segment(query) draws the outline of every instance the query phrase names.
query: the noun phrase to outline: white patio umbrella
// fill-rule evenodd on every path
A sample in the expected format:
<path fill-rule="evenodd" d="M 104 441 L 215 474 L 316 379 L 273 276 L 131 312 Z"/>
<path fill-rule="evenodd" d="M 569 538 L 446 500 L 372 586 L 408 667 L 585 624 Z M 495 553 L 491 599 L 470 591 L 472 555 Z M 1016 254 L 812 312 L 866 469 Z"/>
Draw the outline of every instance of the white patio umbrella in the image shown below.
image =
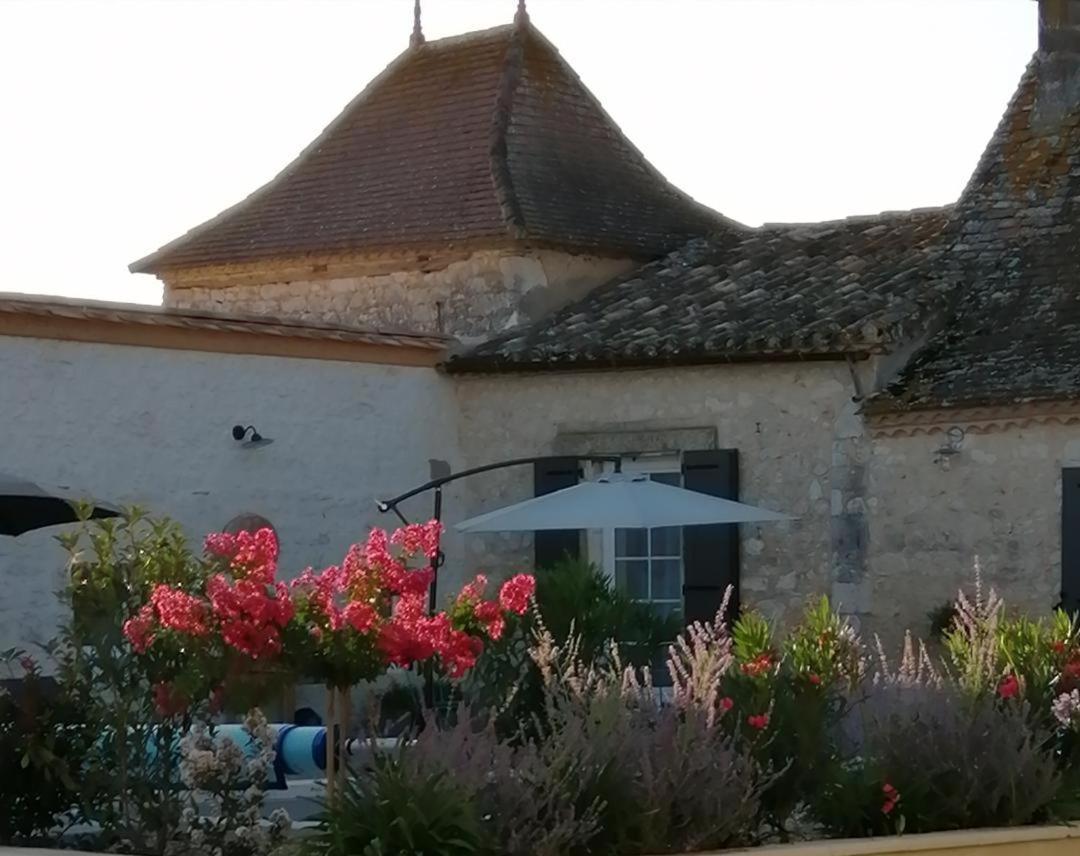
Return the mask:
<path fill-rule="evenodd" d="M 610 474 L 605 476 L 471 518 L 457 525 L 459 531 L 467 533 L 489 532 L 625 528 L 645 528 L 780 521 L 792 519 L 788 515 L 649 480 L 645 475 Z"/>

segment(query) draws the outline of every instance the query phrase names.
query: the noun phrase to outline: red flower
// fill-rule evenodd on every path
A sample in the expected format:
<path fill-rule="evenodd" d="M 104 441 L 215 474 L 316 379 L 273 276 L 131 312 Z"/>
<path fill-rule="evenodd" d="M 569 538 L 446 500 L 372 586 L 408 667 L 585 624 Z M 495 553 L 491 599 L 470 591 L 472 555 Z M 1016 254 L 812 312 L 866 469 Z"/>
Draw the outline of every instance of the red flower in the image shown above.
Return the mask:
<path fill-rule="evenodd" d="M 152 592 L 150 602 L 162 627 L 195 636 L 204 636 L 210 633 L 206 603 L 200 598 L 159 583 Z"/>
<path fill-rule="evenodd" d="M 378 616 L 376 610 L 369 604 L 357 601 L 348 604 L 342 611 L 341 616 L 344 621 L 359 633 L 363 633 L 371 629 L 376 623 Z"/>
<path fill-rule="evenodd" d="M 810 674 L 808 679 L 811 684 L 815 686 L 821 686 L 822 680 L 820 676 L 816 674 Z"/>
<path fill-rule="evenodd" d="M 273 589 L 251 579 L 241 579 L 231 584 L 223 575 L 214 575 L 207 584 L 207 592 L 215 615 L 220 623 L 223 641 L 231 647 L 253 659 L 260 659 L 280 653 L 281 646 L 280 630 L 291 620 L 294 610 L 288 587 L 278 582 Z"/>
<path fill-rule="evenodd" d="M 231 571 L 238 577 L 268 584 L 272 583 L 276 574 L 278 551 L 278 541 L 272 529 L 262 528 L 254 533 L 242 531 L 234 535 L 229 533 L 219 533 L 208 535 L 204 543 L 204 548 L 207 553 L 228 560 Z"/>
<path fill-rule="evenodd" d="M 441 536 L 444 529 L 440 521 L 432 520 L 424 524 L 409 524 L 397 530 L 391 538 L 391 543 L 402 546 L 407 554 L 421 554 L 430 559 L 437 555 Z"/>
<path fill-rule="evenodd" d="M 187 698 L 175 690 L 171 684 L 164 682 L 159 682 L 153 686 L 153 696 L 155 708 L 158 714 L 162 716 L 173 716 L 183 712 L 188 706 Z"/>
<path fill-rule="evenodd" d="M 483 649 L 483 644 L 481 640 L 462 631 L 450 630 L 439 649 L 439 656 L 448 675 L 452 678 L 460 678 L 470 669 L 474 666 Z"/>
<path fill-rule="evenodd" d="M 887 815 L 891 813 L 899 802 L 901 797 L 898 791 L 889 783 L 884 783 L 882 790 L 885 797 L 881 810 L 883 814 Z"/>
<path fill-rule="evenodd" d="M 505 582 L 499 591 L 499 602 L 504 610 L 520 615 L 524 614 L 527 609 L 530 598 L 534 595 L 536 585 L 534 576 L 525 574 L 518 574 Z"/>
<path fill-rule="evenodd" d="M 483 597 L 484 593 L 486 589 L 488 580 L 486 576 L 478 573 L 472 581 L 463 586 L 456 600 L 457 604 L 480 601 Z"/>
<path fill-rule="evenodd" d="M 1066 649 L 1066 644 L 1062 641 L 1055 641 L 1051 643 L 1051 650 L 1055 653 L 1059 654 L 1063 653 Z"/>
<path fill-rule="evenodd" d="M 1008 675 L 1000 683 L 997 690 L 998 695 L 1003 699 L 1008 699 L 1017 695 L 1020 690 L 1020 684 L 1015 675 Z"/>
<path fill-rule="evenodd" d="M 749 677 L 758 677 L 767 673 L 772 665 L 772 659 L 769 653 L 763 653 L 741 666 L 741 671 Z"/>
<path fill-rule="evenodd" d="M 747 721 L 750 726 L 758 730 L 763 730 L 768 727 L 770 721 L 770 717 L 768 713 L 764 713 L 759 715 L 752 715 L 747 718 Z"/>
<path fill-rule="evenodd" d="M 734 706 L 734 701 L 729 697 L 724 697 L 720 699 L 719 704 L 721 708 L 724 712 L 730 711 Z"/>
<path fill-rule="evenodd" d="M 500 604 L 494 601 L 481 601 L 473 608 L 473 615 L 480 623 L 484 625 L 489 637 L 494 640 L 498 640 L 502 635 L 505 629 L 505 622 Z"/>
<path fill-rule="evenodd" d="M 122 629 L 123 634 L 129 641 L 136 653 L 141 654 L 145 653 L 154 638 L 153 630 L 155 624 L 153 607 L 149 603 L 142 606 L 138 614 L 125 622 Z"/>

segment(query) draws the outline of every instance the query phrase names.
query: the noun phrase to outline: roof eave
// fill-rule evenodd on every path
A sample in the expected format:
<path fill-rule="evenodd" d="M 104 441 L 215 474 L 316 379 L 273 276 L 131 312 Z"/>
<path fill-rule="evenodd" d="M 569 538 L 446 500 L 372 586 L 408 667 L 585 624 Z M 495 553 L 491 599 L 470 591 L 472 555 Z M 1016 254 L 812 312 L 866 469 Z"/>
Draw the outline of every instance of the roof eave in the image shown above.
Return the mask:
<path fill-rule="evenodd" d="M 461 356 L 452 357 L 439 366 L 448 374 L 537 374 L 555 372 L 598 372 L 625 369 L 666 368 L 775 362 L 785 363 L 845 361 L 849 358 L 865 360 L 880 352 L 880 347 L 852 346 L 818 351 L 777 350 L 773 351 L 751 351 L 743 353 L 721 352 L 715 353 L 699 352 L 659 356 L 622 356 L 594 357 L 579 359 L 559 358 L 541 361 L 522 361 L 503 358 Z"/>

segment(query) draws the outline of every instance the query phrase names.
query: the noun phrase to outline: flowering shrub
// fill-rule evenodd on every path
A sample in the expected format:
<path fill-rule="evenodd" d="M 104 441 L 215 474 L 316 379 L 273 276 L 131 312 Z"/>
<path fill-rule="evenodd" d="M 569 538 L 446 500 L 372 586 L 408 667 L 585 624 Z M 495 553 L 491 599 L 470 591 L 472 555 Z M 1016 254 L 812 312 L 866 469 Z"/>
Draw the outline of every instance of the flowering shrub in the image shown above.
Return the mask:
<path fill-rule="evenodd" d="M 955 686 L 881 684 L 849 712 L 846 725 L 845 763 L 816 794 L 809 794 L 814 803 L 814 812 L 829 834 L 844 836 L 906 832 L 911 833 L 1026 824 L 1047 820 L 1063 791 L 1061 774 L 1050 746 L 1050 733 L 1032 726 L 1025 705 L 1013 702 L 1003 704 L 990 693 L 973 698 Z"/>
<path fill-rule="evenodd" d="M 306 571 L 290 584 L 278 580 L 278 547 L 271 531 L 208 537 L 203 557 L 191 556 L 176 528 L 135 518 L 96 523 L 70 541 L 72 624 L 60 647 L 64 685 L 95 729 L 72 778 L 81 818 L 103 829 L 99 846 L 167 856 L 178 847 L 238 856 L 259 856 L 272 844 L 256 817 L 270 752 L 265 721 L 248 723 L 259 752 L 247 760 L 197 727 L 237 688 L 268 670 L 320 680 L 333 688 L 326 718 L 332 731 L 340 690 L 396 667 L 425 663 L 465 690 L 468 705 L 454 715 L 422 716 L 423 730 L 330 802 L 319 847 L 331 856 L 423 846 L 466 853 L 658 853 L 824 834 L 861 835 L 1040 822 L 1076 796 L 1080 726 L 1080 644 L 1075 626 L 1063 613 L 1039 622 L 1009 615 L 995 592 L 960 594 L 940 662 L 909 636 L 896 669 L 883 654 L 870 676 L 864 647 L 849 624 L 824 599 L 809 604 L 800 622 L 783 636 L 751 609 L 729 627 L 725 605 L 712 623 L 689 626 L 670 646 L 665 666 L 671 689 L 660 698 L 634 623 L 627 624 L 631 645 L 575 637 L 572 610 L 564 612 L 567 637 L 554 636 L 537 610 L 534 579 L 519 574 L 497 587 L 478 575 L 433 615 L 427 601 L 441 528 L 432 523 L 373 533 L 330 569 Z M 471 692 L 491 665 L 537 693 L 524 704 Z M 592 583 L 574 592 L 590 634 L 606 632 L 596 616 L 620 611 L 579 597 Z M 181 786 L 199 791 L 219 808 L 218 820 L 197 814 Z"/>
<path fill-rule="evenodd" d="M 265 718 L 256 708 L 244 719 L 244 729 L 254 752 L 247 752 L 231 738 L 215 739 L 212 728 L 201 722 L 195 723 L 180 742 L 180 777 L 190 797 L 171 840 L 171 847 L 181 853 L 205 852 L 225 856 L 265 856 L 283 842 L 291 826 L 291 821 L 284 809 L 275 809 L 266 825 L 261 823 L 265 785 L 274 762 L 274 740 Z"/>
<path fill-rule="evenodd" d="M 426 598 L 434 575 L 428 563 L 437 551 L 442 528 L 437 521 L 403 527 L 390 535 L 375 528 L 365 543 L 351 546 L 341 564 L 316 572 L 309 568 L 289 584 L 277 580 L 278 545 L 272 530 L 209 535 L 204 542 L 209 571 L 200 590 L 188 591 L 161 582 L 151 590 L 148 601 L 124 625 L 124 636 L 139 655 L 162 657 L 179 650 L 197 649 L 224 664 L 219 671 L 227 675 L 237 660 L 285 665 L 301 675 L 341 689 L 376 677 L 392 665 L 406 667 L 435 658 L 450 678 L 461 678 L 475 663 L 486 641 L 501 638 L 507 613 L 523 614 L 535 587 L 531 576 L 519 575 L 505 582 L 494 599 L 485 599 L 486 579 L 480 576 L 462 590 L 448 611 L 429 615 Z M 172 711 L 182 707 L 187 696 L 162 681 L 155 690 L 159 709 Z"/>
<path fill-rule="evenodd" d="M 771 779 L 744 748 L 720 726 L 726 712 L 709 692 L 694 692 L 710 683 L 699 667 L 715 675 L 708 630 L 703 629 L 696 643 L 686 643 L 676 669 L 683 682 L 674 705 L 661 706 L 649 680 L 622 666 L 617 649 L 598 662 L 585 663 L 576 640 L 560 647 L 548 631 L 539 631 L 530 651 L 542 676 L 545 713 L 541 734 L 522 731 L 514 738 L 502 738 L 490 722 L 460 714 L 438 727 L 430 726 L 377 763 L 373 777 L 356 776 L 352 788 L 364 798 L 333 807 L 325 820 L 319 848 L 329 856 L 368 852 L 395 852 L 406 841 L 403 850 L 429 852 L 504 854 L 508 856 L 554 856 L 569 853 L 621 854 L 678 852 L 756 842 L 761 796 Z M 446 850 L 436 850 L 432 834 L 437 832 Z M 443 794 L 442 785 L 450 780 L 454 787 Z"/>

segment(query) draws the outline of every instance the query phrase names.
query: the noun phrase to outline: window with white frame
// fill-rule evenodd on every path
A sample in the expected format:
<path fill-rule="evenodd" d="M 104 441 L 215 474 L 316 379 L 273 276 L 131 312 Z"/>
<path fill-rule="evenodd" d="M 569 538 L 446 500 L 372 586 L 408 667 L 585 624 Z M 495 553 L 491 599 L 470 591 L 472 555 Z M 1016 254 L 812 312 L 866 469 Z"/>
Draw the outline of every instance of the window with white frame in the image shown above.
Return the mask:
<path fill-rule="evenodd" d="M 654 529 L 613 529 L 590 535 L 589 549 L 591 556 L 601 555 L 599 563 L 613 580 L 617 588 L 636 600 L 649 603 L 663 616 L 681 614 L 683 607 L 683 544 L 681 527 L 666 527 Z M 651 456 L 625 457 L 622 463 L 622 472 L 630 474 L 645 474 L 652 480 L 675 486 L 682 487 L 681 461 L 677 453 Z M 606 463 L 602 469 L 609 472 L 613 467 Z"/>

